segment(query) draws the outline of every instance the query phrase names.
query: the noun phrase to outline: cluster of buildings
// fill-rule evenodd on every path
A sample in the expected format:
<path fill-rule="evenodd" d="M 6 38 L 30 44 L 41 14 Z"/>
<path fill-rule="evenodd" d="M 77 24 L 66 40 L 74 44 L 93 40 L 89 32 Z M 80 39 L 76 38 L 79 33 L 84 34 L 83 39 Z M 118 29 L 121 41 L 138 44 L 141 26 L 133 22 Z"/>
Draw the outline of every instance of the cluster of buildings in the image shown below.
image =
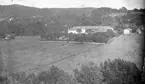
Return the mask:
<path fill-rule="evenodd" d="M 69 29 L 68 30 L 68 34 L 72 33 L 73 34 L 86 34 L 100 32 L 105 32 L 109 29 L 113 31 L 115 33 L 117 32 L 114 30 L 115 29 L 109 26 L 75 26 Z M 132 29 L 130 28 L 125 28 L 127 29 L 123 29 L 123 34 L 127 35 L 131 33 L 132 33 Z M 141 27 L 137 29 L 136 32 L 136 33 L 140 34 L 143 33 L 144 29 L 145 28 Z"/>
<path fill-rule="evenodd" d="M 109 26 L 75 26 L 75 27 L 68 29 L 68 33 L 79 34 L 85 34 L 92 33 L 101 32 L 105 32 L 109 29 L 113 31 L 114 32 L 115 32 L 113 28 Z"/>

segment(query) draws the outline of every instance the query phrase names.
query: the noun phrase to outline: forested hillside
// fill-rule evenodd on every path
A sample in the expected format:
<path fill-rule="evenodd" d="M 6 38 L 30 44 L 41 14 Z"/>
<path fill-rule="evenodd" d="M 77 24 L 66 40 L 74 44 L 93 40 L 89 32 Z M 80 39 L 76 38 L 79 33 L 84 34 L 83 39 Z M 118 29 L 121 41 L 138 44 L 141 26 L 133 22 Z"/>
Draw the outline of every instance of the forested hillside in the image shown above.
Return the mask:
<path fill-rule="evenodd" d="M 68 28 L 70 28 L 73 26 L 87 26 L 100 25 L 111 26 L 116 29 L 121 29 L 129 26 L 130 27 L 136 29 L 137 25 L 138 26 L 144 25 L 141 23 L 145 22 L 145 20 L 141 17 L 145 16 L 143 14 L 144 9 L 140 9 L 128 10 L 124 7 L 120 8 L 119 10 L 105 7 L 99 8 L 48 8 L 50 9 L 46 8 L 41 9 L 37 8 L 29 7 L 18 5 L 14 5 L 2 6 L 1 4 L 0 9 L 0 34 L 1 36 L 7 33 L 14 33 L 17 35 L 28 35 L 26 36 L 38 35 L 46 33 L 52 33 L 59 36 L 61 34 L 66 32 Z"/>

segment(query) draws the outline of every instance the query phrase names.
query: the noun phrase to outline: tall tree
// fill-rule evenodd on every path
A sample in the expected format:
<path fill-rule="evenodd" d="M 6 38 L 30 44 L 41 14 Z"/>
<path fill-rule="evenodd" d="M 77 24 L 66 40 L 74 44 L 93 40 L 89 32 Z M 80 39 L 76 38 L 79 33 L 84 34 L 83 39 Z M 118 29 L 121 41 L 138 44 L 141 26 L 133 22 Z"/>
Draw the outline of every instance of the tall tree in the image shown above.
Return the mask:
<path fill-rule="evenodd" d="M 127 8 L 125 7 L 123 7 L 119 9 L 120 11 L 126 13 L 127 12 Z"/>

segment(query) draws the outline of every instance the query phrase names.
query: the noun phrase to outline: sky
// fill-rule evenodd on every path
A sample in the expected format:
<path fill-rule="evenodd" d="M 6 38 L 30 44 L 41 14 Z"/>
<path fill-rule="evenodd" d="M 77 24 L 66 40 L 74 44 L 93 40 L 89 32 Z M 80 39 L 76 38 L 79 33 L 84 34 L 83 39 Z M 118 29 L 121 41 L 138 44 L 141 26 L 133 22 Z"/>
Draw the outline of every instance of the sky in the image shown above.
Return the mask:
<path fill-rule="evenodd" d="M 118 9 L 122 7 L 126 7 L 128 9 L 141 8 L 145 8 L 144 3 L 145 1 L 143 0 L 0 0 L 0 4 L 3 5 L 18 4 L 22 5 L 35 7 L 42 8 L 64 8 L 79 7 L 97 7 L 95 8 L 102 7 L 109 7 Z"/>

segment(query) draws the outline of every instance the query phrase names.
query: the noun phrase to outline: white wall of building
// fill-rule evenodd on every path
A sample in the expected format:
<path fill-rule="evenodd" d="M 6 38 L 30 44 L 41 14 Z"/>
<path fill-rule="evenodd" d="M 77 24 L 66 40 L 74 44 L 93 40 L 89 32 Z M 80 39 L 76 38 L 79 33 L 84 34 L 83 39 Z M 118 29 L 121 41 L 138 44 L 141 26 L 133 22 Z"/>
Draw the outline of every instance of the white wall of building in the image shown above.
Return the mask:
<path fill-rule="evenodd" d="M 81 29 L 82 32 L 80 33 L 86 33 L 86 29 Z"/>
<path fill-rule="evenodd" d="M 79 33 L 75 30 L 68 30 L 68 33 L 78 34 Z"/>
<path fill-rule="evenodd" d="M 131 33 L 131 30 L 127 29 L 124 29 L 124 34 L 126 34 L 126 35 Z"/>
<path fill-rule="evenodd" d="M 76 31 L 78 30 L 68 30 L 68 33 L 79 34 L 79 32 Z M 86 29 L 81 29 L 81 32 L 80 33 L 86 33 Z"/>
<path fill-rule="evenodd" d="M 81 31 L 82 32 L 78 32 L 77 30 L 78 28 L 75 29 L 70 29 L 69 28 L 68 33 L 79 34 L 79 33 L 83 34 L 87 34 L 87 32 L 88 28 L 79 28 Z M 108 28 L 104 28 L 100 29 L 100 27 L 98 31 L 98 29 L 96 30 L 97 29 L 92 29 L 93 32 L 101 31 L 101 32 L 105 31 L 103 32 L 108 31 L 105 29 L 110 29 L 115 33 L 116 33 L 114 29 L 109 27 L 110 28 L 106 27 Z M 125 32 L 126 34 L 131 32 L 129 31 L 128 33 L 128 30 L 124 30 L 124 34 Z"/>

